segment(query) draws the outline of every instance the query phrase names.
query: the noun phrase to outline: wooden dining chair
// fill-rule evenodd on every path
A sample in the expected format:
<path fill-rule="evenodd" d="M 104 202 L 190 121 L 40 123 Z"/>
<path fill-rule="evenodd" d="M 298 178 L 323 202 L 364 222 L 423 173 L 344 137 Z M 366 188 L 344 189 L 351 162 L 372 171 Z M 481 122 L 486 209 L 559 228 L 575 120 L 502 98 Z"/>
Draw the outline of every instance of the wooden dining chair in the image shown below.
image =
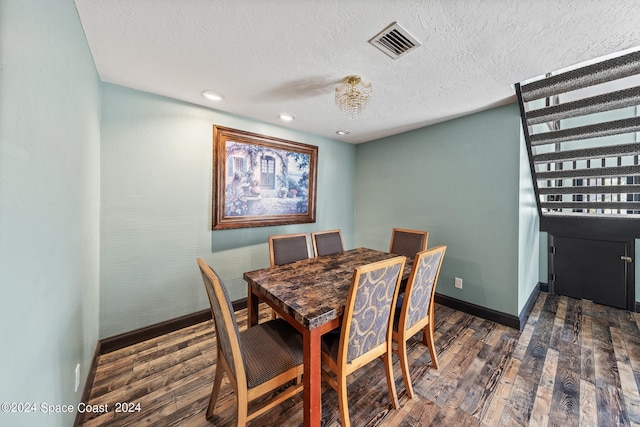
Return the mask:
<path fill-rule="evenodd" d="M 303 354 L 301 334 L 282 319 L 270 320 L 240 332 L 225 286 L 215 272 L 201 258 L 197 259 L 209 300 L 216 331 L 217 355 L 215 379 L 206 415 L 208 420 L 212 418 L 224 374 L 228 377 L 237 398 L 236 425 L 244 427 L 251 420 L 277 405 L 292 397 L 303 389 L 299 380 L 303 372 Z M 278 390 L 277 394 L 249 412 L 249 402 L 268 393 Z M 279 389 L 294 380 L 294 384 L 283 390 Z"/>
<path fill-rule="evenodd" d="M 413 259 L 417 253 L 426 249 L 428 240 L 428 232 L 416 230 L 397 228 L 393 228 L 392 233 L 389 252 L 394 254 L 403 255 L 411 259 Z"/>
<path fill-rule="evenodd" d="M 335 229 L 333 230 L 319 231 L 311 233 L 312 242 L 314 254 L 316 256 L 323 256 L 343 252 L 344 250 L 340 229 Z"/>
<path fill-rule="evenodd" d="M 309 249 L 309 242 L 307 233 L 296 233 L 289 234 L 269 236 L 268 240 L 270 260 L 270 267 L 288 264 L 297 261 L 310 258 Z M 272 310 L 272 320 L 277 317 L 275 310 Z"/>
<path fill-rule="evenodd" d="M 342 324 L 339 335 L 330 333 L 323 335 L 321 344 L 322 376 L 333 389 L 337 390 L 341 417 L 343 427 L 350 427 L 347 392 L 347 376 L 353 372 L 379 357 L 383 358 L 389 391 L 393 407 L 399 408 L 393 375 L 392 358 L 392 324 L 400 280 L 405 262 L 405 257 L 395 257 L 390 259 L 369 264 L 355 268 L 343 315 Z"/>
<path fill-rule="evenodd" d="M 309 253 L 309 246 L 308 235 L 305 233 L 298 233 L 294 234 L 290 234 L 270 236 L 268 237 L 270 260 L 270 266 L 272 267 L 291 263 L 300 260 L 310 258 Z"/>
<path fill-rule="evenodd" d="M 438 363 L 434 343 L 434 296 L 441 266 L 446 250 L 446 246 L 440 246 L 417 253 L 405 290 L 398 298 L 398 306 L 401 301 L 401 308 L 396 311 L 393 326 L 393 350 L 399 358 L 408 397 L 413 398 L 413 392 L 407 357 L 407 340 L 419 331 L 423 332 L 423 343 L 428 347 L 433 367 L 438 369 Z"/>

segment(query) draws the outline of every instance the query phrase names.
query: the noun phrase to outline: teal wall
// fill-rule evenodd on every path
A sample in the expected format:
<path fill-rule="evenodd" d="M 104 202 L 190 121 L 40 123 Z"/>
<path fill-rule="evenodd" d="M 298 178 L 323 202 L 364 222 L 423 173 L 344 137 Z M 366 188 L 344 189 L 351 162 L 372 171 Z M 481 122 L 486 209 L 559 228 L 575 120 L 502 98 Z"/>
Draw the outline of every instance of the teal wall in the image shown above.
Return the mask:
<path fill-rule="evenodd" d="M 40 404 L 76 405 L 79 401 L 98 339 L 99 219 L 99 144 L 100 112 L 99 81 L 73 1 L 69 0 L 0 1 L 0 290 L 0 340 L 2 344 L 0 370 L 0 402 L 36 402 L 37 412 L 29 414 L 0 413 L 0 426 L 71 426 L 76 413 L 43 414 Z M 80 387 L 75 393 L 75 366 L 80 363 Z"/>
<path fill-rule="evenodd" d="M 520 131 L 520 156 L 519 163 L 520 167 L 519 182 L 518 220 L 519 224 L 518 239 L 518 314 L 522 311 L 539 282 L 540 254 L 540 222 L 526 144 L 524 134 Z"/>
<path fill-rule="evenodd" d="M 429 246 L 448 245 L 438 285 L 438 293 L 509 314 L 519 315 L 519 277 L 518 268 L 520 197 L 520 121 L 517 104 L 512 104 L 357 146 L 355 199 L 356 203 L 356 245 L 388 250 L 392 227 L 416 228 L 429 231 Z M 463 278 L 463 290 L 454 288 L 454 277 Z"/>
<path fill-rule="evenodd" d="M 232 299 L 246 298 L 247 284 L 242 278 L 243 272 L 269 266 L 267 235 L 336 228 L 341 228 L 346 248 L 353 248 L 354 210 L 355 146 L 294 131 L 290 129 L 244 119 L 201 107 L 108 84 L 102 84 L 101 216 L 100 337 L 107 337 L 207 308 L 208 304 L 195 257 L 202 257 L 216 269 L 227 285 Z M 317 223 L 310 224 L 231 230 L 211 231 L 212 199 L 212 131 L 215 124 L 318 146 Z"/>
<path fill-rule="evenodd" d="M 543 257 L 546 235 L 537 236 L 527 172 L 523 169 L 518 108 L 513 104 L 414 131 L 355 146 L 100 82 L 72 0 L 0 1 L 0 287 L 3 293 L 0 303 L 2 355 L 0 366 L 0 402 L 33 402 L 57 405 L 78 403 L 98 337 L 108 337 L 208 307 L 194 258 L 201 257 L 217 268 L 236 300 L 247 295 L 242 272 L 268 266 L 267 235 L 341 227 L 346 248 L 366 246 L 387 250 L 392 227 L 420 228 L 430 231 L 429 247 L 442 244 L 449 246 L 437 290 L 442 294 L 517 316 L 534 284 L 538 251 L 540 281 L 546 273 Z M 304 225 L 211 231 L 212 124 L 231 127 L 319 146 L 317 223 Z M 38 407 L 38 413 L 27 416 L 0 413 L 0 425 L 71 426 L 75 414 L 44 414 Z M 80 389 L 74 390 L 75 365 L 80 364 Z M 455 276 L 465 279 L 462 291 L 452 287 Z M 640 253 L 640 240 L 636 240 L 636 254 Z"/>

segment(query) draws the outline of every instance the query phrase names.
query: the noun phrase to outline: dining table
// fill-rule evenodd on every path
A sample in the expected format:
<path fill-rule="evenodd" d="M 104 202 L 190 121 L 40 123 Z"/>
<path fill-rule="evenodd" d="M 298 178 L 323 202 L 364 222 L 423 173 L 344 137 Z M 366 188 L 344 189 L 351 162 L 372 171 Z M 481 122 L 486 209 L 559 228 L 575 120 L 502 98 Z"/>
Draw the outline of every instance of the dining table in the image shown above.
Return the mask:
<path fill-rule="evenodd" d="M 357 248 L 342 252 L 298 261 L 288 264 L 246 272 L 243 277 L 248 284 L 248 295 L 247 299 L 249 327 L 258 324 L 258 309 L 260 301 L 266 302 L 282 318 L 288 322 L 301 333 L 304 357 L 303 392 L 303 421 L 305 426 L 320 426 L 322 417 L 321 408 L 321 336 L 326 333 L 339 327 L 353 276 L 356 267 L 399 256 L 395 254 L 368 248 Z M 407 258 L 402 278 L 405 282 L 410 273 L 413 260 Z"/>

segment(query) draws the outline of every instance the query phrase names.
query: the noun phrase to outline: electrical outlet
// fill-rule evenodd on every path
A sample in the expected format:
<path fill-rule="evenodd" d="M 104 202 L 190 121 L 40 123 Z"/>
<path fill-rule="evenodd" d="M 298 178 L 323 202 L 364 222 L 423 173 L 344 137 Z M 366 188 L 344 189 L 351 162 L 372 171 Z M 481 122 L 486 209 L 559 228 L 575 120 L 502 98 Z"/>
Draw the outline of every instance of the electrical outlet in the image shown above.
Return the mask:
<path fill-rule="evenodd" d="M 454 284 L 455 288 L 462 289 L 463 283 L 463 282 L 462 278 L 455 277 L 455 282 Z"/>
<path fill-rule="evenodd" d="M 75 392 L 77 392 L 79 387 L 80 379 L 80 364 L 79 362 L 76 366 L 75 371 Z"/>

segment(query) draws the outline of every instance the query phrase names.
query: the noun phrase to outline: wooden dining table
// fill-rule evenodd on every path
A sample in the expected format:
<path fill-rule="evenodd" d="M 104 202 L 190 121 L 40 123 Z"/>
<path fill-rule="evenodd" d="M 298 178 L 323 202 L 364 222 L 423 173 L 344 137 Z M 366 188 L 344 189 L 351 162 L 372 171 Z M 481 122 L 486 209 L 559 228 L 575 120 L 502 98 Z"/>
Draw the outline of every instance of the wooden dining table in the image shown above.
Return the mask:
<path fill-rule="evenodd" d="M 355 267 L 399 256 L 394 254 L 366 248 L 358 248 L 331 255 L 307 259 L 284 265 L 247 272 L 243 276 L 248 284 L 248 325 L 252 326 L 258 323 L 258 307 L 260 300 L 264 301 L 302 334 L 304 358 L 304 405 L 303 418 L 305 426 L 319 426 L 321 422 L 321 336 L 325 333 L 339 327 Z M 413 260 L 406 259 L 403 280 L 408 278 Z"/>

